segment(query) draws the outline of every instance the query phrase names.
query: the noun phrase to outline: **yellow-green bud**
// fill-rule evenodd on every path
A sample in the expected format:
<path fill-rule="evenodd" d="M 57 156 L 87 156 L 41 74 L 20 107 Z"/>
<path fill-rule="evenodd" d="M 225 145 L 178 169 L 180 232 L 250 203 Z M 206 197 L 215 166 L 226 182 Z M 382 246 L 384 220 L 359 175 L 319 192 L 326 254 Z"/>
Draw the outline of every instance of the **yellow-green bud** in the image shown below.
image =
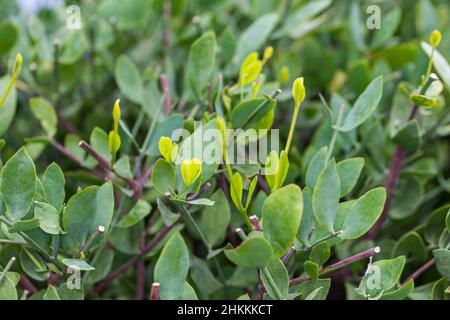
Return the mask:
<path fill-rule="evenodd" d="M 14 65 L 12 74 L 13 78 L 17 79 L 22 69 L 23 58 L 21 54 L 19 52 L 16 56 Z"/>
<path fill-rule="evenodd" d="M 121 139 L 119 135 L 116 131 L 110 131 L 109 134 L 109 139 L 108 141 L 110 153 L 114 156 L 119 150 L 121 145 Z"/>
<path fill-rule="evenodd" d="M 299 77 L 294 81 L 292 89 L 292 95 L 296 105 L 300 105 L 303 101 L 305 97 L 306 93 L 304 85 L 304 81 L 303 77 Z"/>
<path fill-rule="evenodd" d="M 283 65 L 281 69 L 279 74 L 279 78 L 280 84 L 283 84 L 289 81 L 290 77 L 290 72 L 288 66 L 284 65 Z"/>
<path fill-rule="evenodd" d="M 434 29 L 430 35 L 429 41 L 432 46 L 435 47 L 439 46 L 439 45 L 441 41 L 442 36 L 440 31 L 435 29 L 435 31 Z"/>
<path fill-rule="evenodd" d="M 201 160 L 197 158 L 194 158 L 190 160 L 186 159 L 182 161 L 181 168 L 181 172 L 183 180 L 186 186 L 190 186 L 200 175 L 202 172 L 202 164 Z"/>
<path fill-rule="evenodd" d="M 273 53 L 273 51 L 274 51 L 272 46 L 268 46 L 270 47 L 266 47 L 265 51 L 264 49 L 263 59 L 263 63 L 265 63 L 272 57 Z"/>
<path fill-rule="evenodd" d="M 172 163 L 175 158 L 176 158 L 178 151 L 178 145 L 172 142 L 172 140 L 168 137 L 164 137 L 164 136 L 160 138 L 159 143 L 159 150 L 161 154 L 167 162 Z"/>
<path fill-rule="evenodd" d="M 121 115 L 120 103 L 120 99 L 117 99 L 114 105 L 113 112 L 114 130 L 116 131 L 118 130 L 118 126 Z"/>

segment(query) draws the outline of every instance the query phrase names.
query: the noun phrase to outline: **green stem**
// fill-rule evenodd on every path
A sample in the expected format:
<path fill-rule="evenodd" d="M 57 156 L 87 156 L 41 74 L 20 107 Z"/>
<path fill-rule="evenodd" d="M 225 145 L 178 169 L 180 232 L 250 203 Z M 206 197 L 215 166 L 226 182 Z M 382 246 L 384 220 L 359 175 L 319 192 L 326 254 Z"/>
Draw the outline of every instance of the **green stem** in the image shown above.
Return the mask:
<path fill-rule="evenodd" d="M 300 108 L 300 104 L 296 104 L 294 108 L 294 113 L 291 122 L 288 139 L 286 144 L 285 151 L 287 153 L 289 153 L 289 151 L 292 141 L 294 133 L 297 120 Z"/>
<path fill-rule="evenodd" d="M 339 111 L 337 121 L 334 130 L 333 135 L 328 148 L 327 158 L 328 160 L 331 156 L 337 139 L 340 129 L 341 122 L 342 122 L 344 107 L 342 104 L 339 109 Z"/>
<path fill-rule="evenodd" d="M 193 226 L 200 237 L 202 241 L 207 248 L 208 250 L 208 254 L 211 250 L 211 246 L 208 243 L 206 238 L 203 232 L 188 210 L 182 205 L 177 205 L 187 218 L 188 220 Z"/>
<path fill-rule="evenodd" d="M 433 57 L 435 52 L 435 47 L 433 47 L 432 50 L 430 57 L 428 62 L 427 69 L 425 76 L 422 79 L 421 83 L 419 87 L 419 91 L 422 89 L 426 82 L 428 80 L 432 70 Z"/>
<path fill-rule="evenodd" d="M 282 298 L 282 297 L 281 293 L 272 276 L 267 268 L 268 267 L 265 267 L 261 269 L 268 280 L 276 296 L 276 299 L 281 300 Z"/>
<path fill-rule="evenodd" d="M 340 235 L 344 231 L 339 231 L 330 234 L 322 238 L 307 246 L 305 249 L 308 250 L 319 244 L 331 239 Z"/>
<path fill-rule="evenodd" d="M 0 109 L 1 109 L 3 105 L 13 86 L 17 79 L 16 77 L 12 77 L 5 92 L 4 92 L 0 101 Z"/>
<path fill-rule="evenodd" d="M 6 276 L 8 272 L 11 268 L 15 262 L 16 260 L 15 256 L 14 258 L 13 256 L 9 261 L 7 265 L 5 267 L 1 275 L 0 276 L 0 284 Z"/>
<path fill-rule="evenodd" d="M 159 119 L 162 109 L 163 109 L 164 95 L 163 95 L 160 100 L 158 107 L 158 109 L 153 119 L 152 118 L 152 122 L 143 144 L 142 149 L 141 147 L 140 154 L 142 155 L 147 151 L 149 143 L 155 129 L 157 123 Z"/>

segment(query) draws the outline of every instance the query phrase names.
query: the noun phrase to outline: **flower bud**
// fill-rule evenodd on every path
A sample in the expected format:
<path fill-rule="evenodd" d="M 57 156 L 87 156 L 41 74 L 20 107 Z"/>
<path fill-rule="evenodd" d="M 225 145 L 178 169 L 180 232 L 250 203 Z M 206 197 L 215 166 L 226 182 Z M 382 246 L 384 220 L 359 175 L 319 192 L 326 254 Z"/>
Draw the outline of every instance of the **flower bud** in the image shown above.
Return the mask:
<path fill-rule="evenodd" d="M 169 137 L 164 137 L 164 136 L 160 138 L 159 143 L 159 150 L 161 154 L 167 162 L 172 163 L 175 158 L 176 158 L 178 151 L 178 146 L 174 143 L 172 141 Z"/>
<path fill-rule="evenodd" d="M 434 29 L 430 35 L 429 41 L 432 46 L 435 47 L 439 46 L 439 45 L 441 41 L 442 36 L 440 31 L 435 29 L 435 31 Z"/>
<path fill-rule="evenodd" d="M 16 56 L 14 65 L 12 74 L 13 78 L 17 79 L 22 69 L 23 58 L 21 54 L 19 52 Z"/>
<path fill-rule="evenodd" d="M 118 130 L 118 126 L 121 115 L 120 103 L 120 99 L 117 99 L 114 106 L 113 110 L 113 114 L 114 126 L 116 132 Z"/>
<path fill-rule="evenodd" d="M 305 93 L 304 81 L 303 77 L 299 77 L 294 81 L 292 89 L 292 95 L 295 102 L 295 105 L 300 105 L 303 101 L 305 97 L 306 91 Z"/>
<path fill-rule="evenodd" d="M 288 66 L 284 65 L 283 65 L 279 73 L 279 80 L 280 84 L 283 84 L 289 81 L 290 77 L 290 72 Z"/>
<path fill-rule="evenodd" d="M 202 172 L 202 164 L 201 160 L 197 158 L 194 158 L 190 160 L 186 159 L 182 161 L 181 168 L 181 172 L 183 180 L 186 186 L 190 186 L 200 175 Z"/>
<path fill-rule="evenodd" d="M 263 63 L 265 63 L 272 57 L 273 53 L 273 51 L 274 51 L 272 46 L 268 46 L 270 47 L 266 47 L 265 51 L 264 49 L 263 59 Z"/>

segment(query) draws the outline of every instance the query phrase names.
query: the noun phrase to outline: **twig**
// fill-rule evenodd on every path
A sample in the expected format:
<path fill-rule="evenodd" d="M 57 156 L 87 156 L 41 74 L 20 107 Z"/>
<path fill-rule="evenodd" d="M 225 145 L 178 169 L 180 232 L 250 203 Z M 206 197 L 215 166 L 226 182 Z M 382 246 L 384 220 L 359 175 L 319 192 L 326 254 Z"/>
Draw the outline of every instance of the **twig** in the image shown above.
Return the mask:
<path fill-rule="evenodd" d="M 156 282 L 155 281 L 152 285 L 152 287 L 150 295 L 149 300 L 160 300 L 160 283 Z"/>
<path fill-rule="evenodd" d="M 95 285 L 94 291 L 98 293 L 105 289 L 117 278 L 134 266 L 138 260 L 138 256 L 135 256 L 121 266 L 112 273 L 110 274 L 96 286 Z M 178 222 L 178 220 L 161 230 L 154 238 L 154 239 L 147 244 L 140 255 L 144 255 L 151 251 L 175 226 Z"/>
<path fill-rule="evenodd" d="M 79 142 L 79 146 L 92 156 L 98 161 L 100 166 L 108 170 L 111 170 L 111 166 L 108 160 L 106 159 L 100 154 L 89 144 L 86 141 L 82 140 Z"/>
<path fill-rule="evenodd" d="M 390 205 L 391 204 L 395 188 L 397 181 L 400 175 L 404 160 L 406 156 L 406 151 L 399 146 L 396 146 L 392 160 L 390 165 L 389 172 L 387 176 L 385 181 L 386 195 L 386 199 L 382 213 L 380 217 L 369 231 L 364 237 L 366 239 L 374 239 L 380 231 L 383 224 L 387 218 L 389 213 Z"/>
<path fill-rule="evenodd" d="M 417 278 L 430 268 L 435 264 L 436 260 L 434 258 L 430 260 L 429 260 L 412 274 L 403 281 L 400 286 L 402 286 L 411 280 L 415 280 Z"/>
<path fill-rule="evenodd" d="M 169 80 L 167 74 L 161 74 L 160 79 L 160 84 L 164 97 L 163 107 L 165 114 L 169 114 L 171 110 L 172 103 L 171 99 L 170 92 Z"/>
<path fill-rule="evenodd" d="M 380 247 L 377 246 L 364 251 L 350 257 L 342 260 L 322 269 L 319 273 L 320 275 L 324 275 L 334 271 L 350 264 L 357 261 L 365 259 L 374 255 L 375 254 L 380 252 Z M 303 282 L 309 278 L 306 274 L 301 276 L 293 279 L 289 281 L 289 286 L 297 285 Z"/>
<path fill-rule="evenodd" d="M 25 290 L 32 294 L 36 293 L 38 290 L 28 278 L 25 274 L 21 274 L 20 276 L 20 280 L 19 285 Z"/>

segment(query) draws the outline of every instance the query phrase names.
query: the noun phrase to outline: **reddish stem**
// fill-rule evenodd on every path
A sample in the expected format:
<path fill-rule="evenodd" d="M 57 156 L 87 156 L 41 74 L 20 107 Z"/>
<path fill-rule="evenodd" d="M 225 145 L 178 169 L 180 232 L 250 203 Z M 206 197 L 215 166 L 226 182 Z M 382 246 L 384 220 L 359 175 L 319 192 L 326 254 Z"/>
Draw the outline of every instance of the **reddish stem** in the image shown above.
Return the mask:
<path fill-rule="evenodd" d="M 434 258 L 430 260 L 429 260 L 412 274 L 401 283 L 401 286 L 405 284 L 411 280 L 415 280 L 417 278 L 430 268 L 435 264 L 436 260 Z"/>
<path fill-rule="evenodd" d="M 89 144 L 86 141 L 82 140 L 81 142 L 80 140 L 79 146 L 92 156 L 98 161 L 100 166 L 108 170 L 112 169 L 111 168 L 111 166 L 108 160 L 106 159 L 100 154 Z"/>
<path fill-rule="evenodd" d="M 392 160 L 390 165 L 389 172 L 387 176 L 385 181 L 386 195 L 386 199 L 383 210 L 381 215 L 377 221 L 363 238 L 368 239 L 373 239 L 377 236 L 381 229 L 384 223 L 388 217 L 389 211 L 397 181 L 400 175 L 404 160 L 406 156 L 406 151 L 400 147 L 396 146 Z"/>
<path fill-rule="evenodd" d="M 19 283 L 21 287 L 25 290 L 26 290 L 31 294 L 33 294 L 37 292 L 38 290 L 28 278 L 26 275 L 22 274 L 20 276 L 20 281 Z"/>
<path fill-rule="evenodd" d="M 152 287 L 150 295 L 149 300 L 160 300 L 160 283 L 156 282 L 155 281 L 152 285 Z"/>
<path fill-rule="evenodd" d="M 170 113 L 172 104 L 170 94 L 169 80 L 167 75 L 165 74 L 161 74 L 160 79 L 160 81 L 161 89 L 164 95 L 164 99 L 163 106 L 165 114 L 169 114 Z"/>

